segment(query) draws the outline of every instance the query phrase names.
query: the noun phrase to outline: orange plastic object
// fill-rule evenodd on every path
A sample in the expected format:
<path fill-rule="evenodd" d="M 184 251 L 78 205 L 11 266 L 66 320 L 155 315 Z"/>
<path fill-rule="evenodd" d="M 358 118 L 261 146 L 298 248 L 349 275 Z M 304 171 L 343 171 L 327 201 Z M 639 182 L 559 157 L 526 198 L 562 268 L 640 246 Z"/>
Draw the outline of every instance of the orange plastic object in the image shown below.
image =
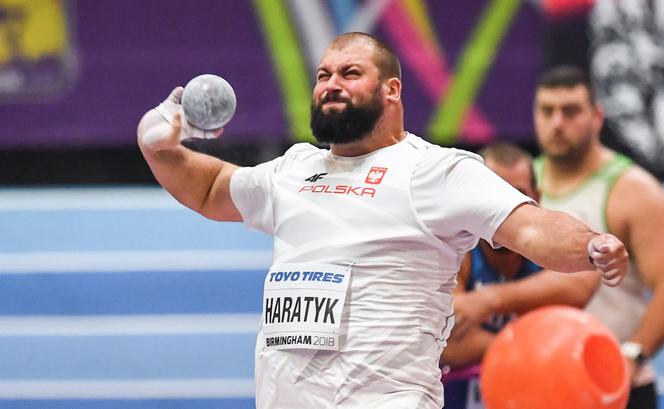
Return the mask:
<path fill-rule="evenodd" d="M 485 354 L 480 381 L 480 389 L 486 409 L 624 409 L 627 402 L 629 385 L 626 364 L 621 354 L 618 342 L 605 325 L 585 312 L 571 307 L 552 306 L 538 309 L 524 315 L 504 328 L 498 335 Z"/>

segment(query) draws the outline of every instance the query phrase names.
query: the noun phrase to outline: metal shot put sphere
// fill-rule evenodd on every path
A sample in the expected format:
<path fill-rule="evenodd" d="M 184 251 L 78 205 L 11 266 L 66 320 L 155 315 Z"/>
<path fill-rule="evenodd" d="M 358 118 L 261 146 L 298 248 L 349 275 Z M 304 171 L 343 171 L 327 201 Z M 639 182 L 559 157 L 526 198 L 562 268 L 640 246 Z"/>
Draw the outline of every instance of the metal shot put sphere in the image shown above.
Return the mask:
<path fill-rule="evenodd" d="M 217 75 L 209 74 L 203 74 L 194 78 L 187 83 L 182 94 L 181 102 L 186 119 L 195 127 L 204 130 L 212 130 L 220 128 L 229 122 L 234 114 L 236 107 L 236 97 L 233 89 L 227 81 Z"/>

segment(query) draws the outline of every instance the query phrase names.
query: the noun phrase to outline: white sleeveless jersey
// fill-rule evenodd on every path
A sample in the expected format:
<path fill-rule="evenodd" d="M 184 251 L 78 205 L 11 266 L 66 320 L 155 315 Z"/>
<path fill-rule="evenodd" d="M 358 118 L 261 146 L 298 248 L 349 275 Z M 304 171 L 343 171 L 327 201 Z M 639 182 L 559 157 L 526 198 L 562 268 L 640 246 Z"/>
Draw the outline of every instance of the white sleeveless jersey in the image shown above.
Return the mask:
<path fill-rule="evenodd" d="M 496 229 L 517 205 L 532 200 L 517 191 L 485 167 L 478 156 L 467 152 L 435 146 L 409 133 L 401 142 L 360 157 L 339 157 L 308 144 L 295 145 L 281 157 L 255 167 L 238 169 L 231 180 L 231 195 L 246 224 L 274 235 L 274 263 L 325 263 L 351 267 L 352 272 L 341 319 L 339 351 L 319 351 L 307 349 L 267 350 L 263 330 L 258 334 L 256 352 L 257 409 L 336 408 L 400 408 L 439 409 L 443 403 L 438 360 L 453 323 L 452 293 L 463 254 L 475 246 L 480 236 L 490 242 Z"/>
<path fill-rule="evenodd" d="M 563 196 L 553 196 L 542 190 L 540 203 L 543 208 L 565 212 L 582 221 L 594 231 L 600 233 L 609 233 L 606 212 L 608 197 L 616 181 L 628 170 L 633 166 L 632 160 L 618 153 L 614 158 L 599 169 L 577 189 Z M 620 284 L 615 287 L 601 285 L 586 306 L 586 311 L 599 319 L 612 331 L 621 342 L 627 341 L 636 330 L 648 306 L 647 295 L 648 289 L 642 281 L 634 264 L 631 261 L 628 273 Z M 646 365 L 637 380 L 641 383 L 652 381 L 653 375 L 650 367 Z M 536 172 L 541 182 L 543 173 L 543 162 L 541 158 L 536 161 Z"/>

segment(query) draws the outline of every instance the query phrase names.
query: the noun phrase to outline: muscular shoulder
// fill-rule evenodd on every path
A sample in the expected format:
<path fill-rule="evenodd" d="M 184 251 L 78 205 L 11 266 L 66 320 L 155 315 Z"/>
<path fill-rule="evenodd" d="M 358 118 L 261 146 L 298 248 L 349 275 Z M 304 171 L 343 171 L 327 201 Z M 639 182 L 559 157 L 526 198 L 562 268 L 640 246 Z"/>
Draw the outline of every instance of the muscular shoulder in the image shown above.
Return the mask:
<path fill-rule="evenodd" d="M 641 215 L 651 215 L 656 214 L 664 209 L 664 194 L 660 182 L 652 175 L 641 167 L 634 165 L 618 178 L 608 197 L 607 210 L 607 215 L 610 231 L 617 233 L 619 237 L 624 234 L 634 220 L 639 220 Z"/>
<path fill-rule="evenodd" d="M 463 150 L 452 148 L 445 148 L 431 144 L 418 151 L 419 157 L 415 165 L 411 181 L 411 186 L 413 197 L 416 201 L 422 199 L 433 204 L 439 201 L 443 194 L 445 187 L 454 188 L 466 185 L 463 190 L 471 186 L 463 182 L 466 178 L 478 173 L 476 168 L 484 168 L 483 161 L 478 155 Z"/>
<path fill-rule="evenodd" d="M 615 187 L 615 191 L 622 190 L 622 193 L 628 193 L 631 191 L 638 191 L 642 189 L 648 190 L 653 189 L 661 190 L 660 182 L 651 174 L 639 166 L 638 165 L 634 165 L 621 176 L 616 183 Z"/>
<path fill-rule="evenodd" d="M 609 197 L 609 205 L 627 211 L 636 211 L 653 201 L 658 202 L 664 199 L 664 195 L 662 192 L 662 186 L 658 180 L 652 175 L 640 167 L 635 165 L 619 177 L 614 186 Z"/>
<path fill-rule="evenodd" d="M 415 170 L 416 174 L 423 176 L 429 175 L 430 176 L 440 177 L 448 174 L 456 168 L 456 166 L 464 160 L 470 160 L 468 163 L 484 164 L 480 156 L 468 151 L 454 148 L 446 148 L 434 145 L 430 145 L 422 150 L 420 159 Z"/>

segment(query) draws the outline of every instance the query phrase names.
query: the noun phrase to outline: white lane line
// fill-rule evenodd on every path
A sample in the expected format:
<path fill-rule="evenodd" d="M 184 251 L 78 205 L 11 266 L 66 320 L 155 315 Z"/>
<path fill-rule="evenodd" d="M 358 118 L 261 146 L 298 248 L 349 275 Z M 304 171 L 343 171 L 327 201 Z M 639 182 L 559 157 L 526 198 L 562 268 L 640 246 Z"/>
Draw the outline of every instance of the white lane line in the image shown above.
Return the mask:
<path fill-rule="evenodd" d="M 0 253 L 0 274 L 23 273 L 46 273 L 117 272 L 164 271 L 195 271 L 228 269 L 241 270 L 264 269 L 270 266 L 272 261 L 272 251 L 248 251 L 242 250 L 222 251 L 218 250 L 166 251 L 155 251 L 62 252 L 38 252 Z"/>
<path fill-rule="evenodd" d="M 252 379 L 192 379 L 170 380 L 137 379 L 139 380 L 74 380 L 0 381 L 0 399 L 130 399 L 179 398 L 252 398 L 255 394 L 255 387 Z"/>
<path fill-rule="evenodd" d="M 159 335 L 204 334 L 257 334 L 260 324 L 261 314 L 240 313 L 236 314 L 181 314 L 159 315 L 63 316 L 0 316 L 0 337 L 22 336 L 112 336 Z"/>
<path fill-rule="evenodd" d="M 160 187 L 84 187 L 82 188 L 52 188 L 0 189 L 0 211 L 17 210 L 74 210 L 107 209 L 186 209 Z"/>

